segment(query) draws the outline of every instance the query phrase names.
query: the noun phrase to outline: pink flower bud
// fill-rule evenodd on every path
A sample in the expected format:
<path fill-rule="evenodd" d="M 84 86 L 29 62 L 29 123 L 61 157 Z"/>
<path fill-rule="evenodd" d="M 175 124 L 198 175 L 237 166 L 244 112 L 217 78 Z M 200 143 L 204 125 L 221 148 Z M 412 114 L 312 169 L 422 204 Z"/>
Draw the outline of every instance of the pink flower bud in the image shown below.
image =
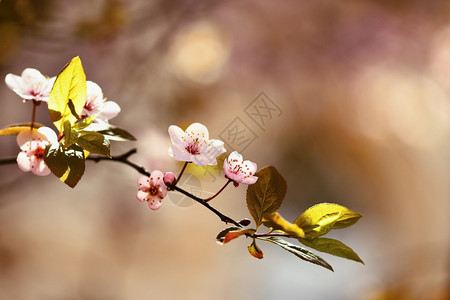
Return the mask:
<path fill-rule="evenodd" d="M 173 186 L 176 181 L 176 177 L 175 177 L 174 173 L 171 172 L 167 172 L 164 174 L 163 181 L 167 187 L 169 187 Z"/>

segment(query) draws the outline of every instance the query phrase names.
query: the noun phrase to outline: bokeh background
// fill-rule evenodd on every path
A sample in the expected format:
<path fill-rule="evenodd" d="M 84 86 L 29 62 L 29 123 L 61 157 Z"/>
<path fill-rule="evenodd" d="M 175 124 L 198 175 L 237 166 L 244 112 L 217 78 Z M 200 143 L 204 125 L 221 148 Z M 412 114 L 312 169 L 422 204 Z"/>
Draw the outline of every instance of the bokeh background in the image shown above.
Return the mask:
<path fill-rule="evenodd" d="M 41 178 L 21 171 L 15 164 L 0 167 L 0 299 L 429 299 L 449 299 L 450 247 L 449 231 L 450 93 L 450 2 L 409 0 L 238 1 L 90 0 L 0 0 L 0 78 L 9 73 L 19 74 L 29 66 L 53 77 L 74 56 L 80 55 L 88 79 L 98 83 L 109 100 L 117 101 L 123 111 L 110 122 L 131 132 L 139 141 L 112 144 L 113 155 L 135 148 L 139 151 L 131 159 L 149 169 L 178 172 L 180 166 L 166 154 L 170 143 L 166 129 L 172 124 L 184 127 L 196 121 L 207 125 L 213 138 L 224 137 L 237 119 L 254 135 L 243 151 L 244 157 L 263 165 L 274 164 L 288 181 L 288 194 L 280 213 L 290 221 L 311 205 L 321 202 L 337 202 L 365 215 L 356 226 L 330 234 L 352 247 L 365 260 L 365 265 L 322 254 L 336 268 L 334 273 L 300 260 L 273 245 L 259 243 L 266 257 L 259 261 L 249 256 L 246 248 L 250 241 L 242 238 L 224 246 L 216 245 L 215 235 L 225 227 L 210 211 L 174 195 L 167 197 L 158 212 L 135 200 L 137 172 L 123 164 L 88 162 L 84 177 L 73 191 L 53 176 Z M 31 104 L 24 104 L 4 83 L 0 85 L 0 127 L 30 120 Z M 205 197 L 223 185 L 223 174 L 189 168 L 184 186 Z M 229 188 L 212 205 L 236 219 L 249 217 L 245 202 L 245 186 Z M 262 95 L 279 109 L 259 125 L 247 112 Z M 15 157 L 19 151 L 13 136 L 1 137 L 0 157 Z M 45 106 L 38 107 L 37 120 L 51 126 Z"/>

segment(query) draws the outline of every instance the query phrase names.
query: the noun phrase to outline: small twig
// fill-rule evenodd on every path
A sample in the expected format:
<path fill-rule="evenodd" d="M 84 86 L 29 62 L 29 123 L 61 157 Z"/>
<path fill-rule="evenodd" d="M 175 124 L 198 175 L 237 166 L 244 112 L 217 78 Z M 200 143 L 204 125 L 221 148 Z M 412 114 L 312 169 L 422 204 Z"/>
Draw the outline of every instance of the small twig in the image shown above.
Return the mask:
<path fill-rule="evenodd" d="M 16 158 L 7 158 L 3 159 L 0 159 L 0 165 L 4 165 L 16 163 Z"/>
<path fill-rule="evenodd" d="M 176 185 L 178 183 L 186 168 L 189 162 L 186 161 L 178 176 L 177 178 L 176 176 L 176 182 L 173 184 Z"/>
<path fill-rule="evenodd" d="M 213 199 L 218 195 L 227 187 L 229 183 L 233 181 L 234 180 L 229 179 L 225 184 L 217 193 L 212 196 L 203 200 L 206 202 L 208 202 Z"/>
<path fill-rule="evenodd" d="M 252 235 L 248 234 L 245 235 L 249 235 L 247 236 L 255 238 L 264 237 L 272 237 L 270 236 L 282 237 L 293 238 L 294 236 L 288 234 L 278 233 L 268 233 L 264 234 L 254 234 Z"/>
<path fill-rule="evenodd" d="M 32 131 L 34 126 L 35 121 L 36 107 L 38 104 L 38 102 L 37 101 L 33 99 L 32 101 L 33 101 L 32 115 L 31 124 L 30 126 L 31 128 Z"/>
<path fill-rule="evenodd" d="M 100 160 L 114 161 L 126 164 L 130 166 L 136 170 L 141 174 L 148 176 L 150 176 L 150 172 L 148 172 L 145 168 L 134 163 L 128 160 L 129 157 L 137 152 L 137 150 L 135 149 L 131 149 L 131 150 L 123 154 L 115 156 L 113 156 L 110 158 L 103 156 L 91 156 L 87 157 L 87 160 L 91 160 L 97 162 L 102 161 Z"/>

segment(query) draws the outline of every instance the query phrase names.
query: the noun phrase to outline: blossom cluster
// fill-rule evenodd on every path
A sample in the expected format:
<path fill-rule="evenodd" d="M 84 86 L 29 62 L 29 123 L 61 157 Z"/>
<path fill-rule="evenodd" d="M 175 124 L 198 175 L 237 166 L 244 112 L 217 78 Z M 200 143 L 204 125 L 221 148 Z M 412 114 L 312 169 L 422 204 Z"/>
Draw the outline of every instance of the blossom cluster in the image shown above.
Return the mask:
<path fill-rule="evenodd" d="M 56 133 L 50 127 L 42 127 L 36 130 L 31 128 L 24 130 L 17 135 L 17 142 L 21 150 L 17 157 L 17 162 L 20 169 L 26 172 L 32 171 L 35 175 L 45 176 L 51 173 L 44 161 L 44 153 L 47 145 L 58 142 Z M 31 68 L 26 68 L 20 76 L 12 74 L 7 74 L 5 78 L 5 82 L 7 86 L 23 99 L 23 102 L 34 101 L 35 104 L 48 103 L 50 93 L 57 77 L 46 77 L 38 70 Z M 93 122 L 99 124 L 108 124 L 108 120 L 114 118 L 121 110 L 118 104 L 112 101 L 108 101 L 104 96 L 101 88 L 94 82 L 86 81 L 87 93 L 86 99 L 81 118 L 94 117 Z"/>
<path fill-rule="evenodd" d="M 226 151 L 223 141 L 210 138 L 207 127 L 199 123 L 193 123 L 184 131 L 180 127 L 172 125 L 167 129 L 172 143 L 167 153 L 176 160 L 195 164 L 199 166 L 217 165 L 217 157 Z M 49 144 L 58 143 L 58 138 L 55 132 L 49 127 L 32 128 L 22 130 L 17 137 L 17 142 L 21 150 L 17 157 L 17 162 L 20 169 L 26 172 L 30 171 L 39 176 L 45 176 L 52 173 L 44 161 L 45 151 Z M 56 77 L 45 77 L 39 70 L 28 68 L 22 72 L 21 76 L 9 74 L 5 78 L 6 85 L 24 100 L 23 102 L 33 101 L 34 105 L 42 103 L 48 103 L 52 88 L 56 81 Z M 105 98 L 99 85 L 91 81 L 86 81 L 86 99 L 80 119 L 93 118 L 93 123 L 87 128 L 101 128 L 119 113 L 121 109 L 118 104 Z M 141 176 L 138 180 L 138 191 L 136 196 L 139 201 L 147 202 L 150 208 L 156 210 L 161 206 L 162 200 L 170 189 L 174 187 L 179 179 L 171 172 L 164 173 L 158 170 L 153 170 L 149 176 Z M 237 187 L 240 183 L 247 184 L 254 184 L 258 179 L 254 175 L 257 169 L 257 164 L 248 160 L 244 161 L 242 155 L 235 151 L 224 160 L 223 169 L 226 178 Z"/>
<path fill-rule="evenodd" d="M 225 152 L 224 142 L 216 139 L 210 139 L 207 127 L 199 123 L 192 123 L 184 132 L 179 126 L 171 125 L 168 130 L 172 144 L 169 148 L 168 152 L 171 157 L 178 161 L 191 162 L 199 166 L 213 165 L 217 165 L 217 157 L 221 154 Z M 139 201 L 147 201 L 151 209 L 157 209 L 161 206 L 162 200 L 166 195 L 168 190 L 176 183 L 177 178 L 170 172 L 164 174 L 158 170 L 154 170 L 149 177 L 145 176 L 140 177 L 138 181 L 138 186 L 139 190 L 136 196 Z M 241 183 L 246 184 L 254 184 L 258 179 L 254 175 L 257 169 L 257 164 L 248 160 L 244 161 L 242 155 L 234 150 L 225 161 L 224 159 L 223 168 L 225 176 L 228 180 L 233 182 L 236 187 Z"/>

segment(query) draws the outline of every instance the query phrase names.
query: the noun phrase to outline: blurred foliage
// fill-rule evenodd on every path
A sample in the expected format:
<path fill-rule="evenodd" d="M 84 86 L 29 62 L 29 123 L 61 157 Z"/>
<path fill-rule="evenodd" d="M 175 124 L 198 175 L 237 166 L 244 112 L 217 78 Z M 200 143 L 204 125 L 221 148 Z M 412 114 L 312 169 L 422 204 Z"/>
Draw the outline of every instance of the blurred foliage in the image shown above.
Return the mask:
<path fill-rule="evenodd" d="M 127 20 L 124 4 L 122 2 L 115 0 L 108 0 L 103 3 L 101 11 L 98 16 L 86 18 L 81 18 L 76 25 L 75 30 L 75 35 L 92 43 L 98 43 L 110 40 L 116 37 L 123 30 Z"/>

